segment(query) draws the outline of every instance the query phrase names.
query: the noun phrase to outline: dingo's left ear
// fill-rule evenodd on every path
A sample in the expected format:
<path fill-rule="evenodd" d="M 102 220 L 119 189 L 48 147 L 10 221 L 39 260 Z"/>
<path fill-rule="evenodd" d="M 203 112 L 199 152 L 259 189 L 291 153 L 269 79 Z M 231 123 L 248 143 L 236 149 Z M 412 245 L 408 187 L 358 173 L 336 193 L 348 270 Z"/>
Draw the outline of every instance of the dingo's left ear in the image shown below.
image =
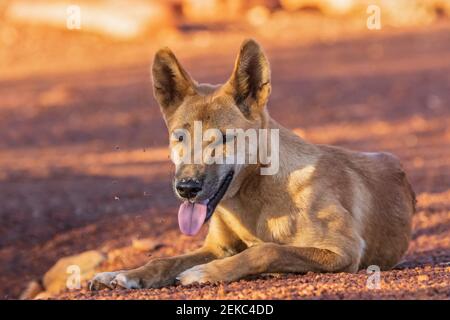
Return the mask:
<path fill-rule="evenodd" d="M 186 96 L 195 94 L 195 86 L 194 82 L 186 71 L 181 66 L 175 56 L 169 48 L 162 48 L 156 54 L 153 63 L 152 70 L 154 94 L 162 110 L 164 116 L 167 116 L 175 110 L 182 103 Z"/>
<path fill-rule="evenodd" d="M 254 112 L 260 112 L 266 104 L 270 94 L 271 89 L 270 78 L 270 65 L 262 49 L 256 41 L 250 39 L 243 42 L 238 56 L 235 63 L 235 67 L 232 75 L 228 83 L 232 95 L 237 105 L 246 116 L 250 115 Z"/>

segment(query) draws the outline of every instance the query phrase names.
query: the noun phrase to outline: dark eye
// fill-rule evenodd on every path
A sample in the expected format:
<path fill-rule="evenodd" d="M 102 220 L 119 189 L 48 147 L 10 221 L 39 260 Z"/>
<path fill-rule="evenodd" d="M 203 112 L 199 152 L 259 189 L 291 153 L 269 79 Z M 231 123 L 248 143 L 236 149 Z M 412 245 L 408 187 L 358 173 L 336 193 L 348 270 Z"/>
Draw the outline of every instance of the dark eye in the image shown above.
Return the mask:
<path fill-rule="evenodd" d="M 178 141 L 181 142 L 184 140 L 184 136 L 183 135 L 179 135 L 178 137 Z"/>

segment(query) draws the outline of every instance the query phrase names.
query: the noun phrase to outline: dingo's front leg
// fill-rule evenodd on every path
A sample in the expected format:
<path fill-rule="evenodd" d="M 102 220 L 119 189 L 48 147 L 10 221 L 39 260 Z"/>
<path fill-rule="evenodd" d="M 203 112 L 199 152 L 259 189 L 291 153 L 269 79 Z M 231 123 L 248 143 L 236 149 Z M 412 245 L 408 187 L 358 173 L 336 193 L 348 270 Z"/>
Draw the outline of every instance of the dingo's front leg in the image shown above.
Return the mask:
<path fill-rule="evenodd" d="M 172 284 L 174 283 L 178 274 L 183 271 L 196 265 L 206 263 L 218 257 L 206 248 L 202 248 L 192 253 L 179 256 L 167 258 L 157 258 L 150 261 L 146 264 L 138 268 L 126 271 L 109 272 L 99 273 L 89 282 L 89 290 L 98 290 L 106 287 L 112 289 L 116 287 L 121 287 L 129 289 L 150 288 L 157 288 Z"/>
<path fill-rule="evenodd" d="M 116 287 L 120 287 L 132 289 L 147 288 L 157 288 L 173 284 L 176 280 L 177 275 L 184 271 L 197 265 L 203 265 L 213 260 L 227 257 L 243 250 L 244 246 L 239 240 L 222 222 L 218 216 L 213 216 L 211 222 L 208 235 L 203 246 L 199 249 L 191 253 L 174 257 L 153 259 L 143 266 L 138 268 L 126 271 L 106 272 L 97 274 L 90 282 L 89 287 L 92 290 L 98 290 L 106 287 L 112 289 Z"/>
<path fill-rule="evenodd" d="M 204 264 L 195 266 L 181 273 L 177 278 L 183 284 L 199 283 L 237 280 L 246 276 L 264 273 L 304 273 L 309 271 L 320 272 L 356 271 L 357 267 L 352 263 L 352 259 L 340 256 L 328 250 L 313 248 L 308 248 L 274 244 L 275 243 L 267 243 L 252 247 L 236 255 Z"/>

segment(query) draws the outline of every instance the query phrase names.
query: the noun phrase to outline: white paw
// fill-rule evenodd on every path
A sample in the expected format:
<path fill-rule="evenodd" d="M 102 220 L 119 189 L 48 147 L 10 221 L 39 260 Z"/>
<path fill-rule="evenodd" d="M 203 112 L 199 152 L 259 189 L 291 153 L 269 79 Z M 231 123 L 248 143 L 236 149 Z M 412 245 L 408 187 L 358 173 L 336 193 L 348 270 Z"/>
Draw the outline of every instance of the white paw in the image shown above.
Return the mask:
<path fill-rule="evenodd" d="M 181 284 L 186 285 L 194 283 L 202 283 L 210 281 L 208 280 L 207 279 L 206 264 L 201 264 L 203 265 L 198 265 L 186 270 L 178 275 L 176 278 L 180 281 Z"/>
<path fill-rule="evenodd" d="M 120 273 L 111 281 L 111 285 L 114 289 L 118 286 L 127 289 L 137 289 L 141 288 L 140 282 L 135 279 L 134 279 L 127 277 L 125 273 Z"/>
<path fill-rule="evenodd" d="M 98 290 L 107 288 L 112 289 L 117 287 L 121 287 L 127 289 L 137 289 L 141 287 L 138 280 L 127 277 L 126 271 L 122 270 L 121 271 L 111 272 L 105 272 L 96 274 L 90 282 L 88 286 L 90 290 Z"/>
<path fill-rule="evenodd" d="M 106 288 L 108 288 L 112 289 L 111 284 L 110 286 L 111 281 L 116 277 L 116 275 L 123 271 L 118 271 L 114 272 L 104 272 L 96 274 L 89 282 L 88 286 L 89 290 L 98 290 Z"/>

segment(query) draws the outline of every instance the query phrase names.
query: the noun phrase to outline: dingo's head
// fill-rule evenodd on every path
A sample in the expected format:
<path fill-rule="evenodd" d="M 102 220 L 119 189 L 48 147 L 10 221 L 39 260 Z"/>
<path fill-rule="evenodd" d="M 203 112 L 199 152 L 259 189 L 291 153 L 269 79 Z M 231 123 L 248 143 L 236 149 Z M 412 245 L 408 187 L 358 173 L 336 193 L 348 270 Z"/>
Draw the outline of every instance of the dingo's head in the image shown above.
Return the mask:
<path fill-rule="evenodd" d="M 255 132 L 267 126 L 267 114 L 265 108 L 271 90 L 269 62 L 259 46 L 254 40 L 247 40 L 242 45 L 231 76 L 225 84 L 215 86 L 196 83 L 182 67 L 169 48 L 160 49 L 155 56 L 152 69 L 154 90 L 155 97 L 159 104 L 169 131 L 172 159 L 176 158 L 176 171 L 173 186 L 176 194 L 184 201 L 179 210 L 179 223 L 181 232 L 192 235 L 197 233 L 202 225 L 212 214 L 220 200 L 234 195 L 238 190 L 244 169 L 259 164 L 239 163 L 235 161 L 209 161 L 213 159 L 229 159 L 232 155 L 228 150 L 235 150 L 236 138 L 233 129 L 241 129 L 245 131 L 252 128 Z M 245 156 L 249 158 L 250 148 L 245 148 Z"/>

